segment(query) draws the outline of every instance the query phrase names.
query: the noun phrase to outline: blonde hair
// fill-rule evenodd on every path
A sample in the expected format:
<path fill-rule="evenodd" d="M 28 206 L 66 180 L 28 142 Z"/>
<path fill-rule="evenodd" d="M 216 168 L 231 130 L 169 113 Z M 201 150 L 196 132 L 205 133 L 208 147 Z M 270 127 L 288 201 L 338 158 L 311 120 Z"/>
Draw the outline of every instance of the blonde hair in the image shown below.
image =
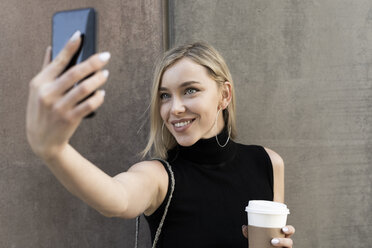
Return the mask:
<path fill-rule="evenodd" d="M 231 101 L 227 108 L 223 110 L 223 116 L 225 124 L 230 129 L 231 127 L 231 138 L 235 138 L 237 133 L 236 127 L 235 106 L 235 93 L 232 78 L 229 70 L 222 56 L 210 45 L 204 42 L 196 42 L 174 48 L 166 52 L 157 65 L 155 69 L 151 94 L 152 96 L 150 106 L 150 118 L 151 122 L 149 139 L 146 147 L 142 152 L 143 157 L 144 157 L 151 152 L 153 157 L 167 159 L 167 151 L 173 148 L 177 143 L 175 139 L 166 127 L 164 129 L 164 123 L 160 115 L 160 108 L 158 90 L 160 86 L 164 72 L 171 66 L 181 59 L 184 58 L 188 58 L 200 65 L 204 66 L 207 70 L 208 74 L 217 84 L 220 87 L 227 81 L 231 83 Z"/>

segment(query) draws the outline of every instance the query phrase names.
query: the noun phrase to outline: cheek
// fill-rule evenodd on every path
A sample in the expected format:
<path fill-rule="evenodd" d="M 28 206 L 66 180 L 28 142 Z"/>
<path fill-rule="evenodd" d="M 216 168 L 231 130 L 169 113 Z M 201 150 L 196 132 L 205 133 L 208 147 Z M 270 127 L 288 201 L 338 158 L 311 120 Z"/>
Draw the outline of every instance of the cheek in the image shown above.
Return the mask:
<path fill-rule="evenodd" d="M 204 109 L 204 123 L 208 126 L 209 126 L 215 122 L 216 114 L 216 110 L 215 112 L 214 108 L 207 108 L 209 109 Z"/>
<path fill-rule="evenodd" d="M 160 104 L 159 110 L 161 118 L 164 120 L 166 120 L 167 115 L 166 104 Z"/>
<path fill-rule="evenodd" d="M 214 122 L 216 116 L 217 108 L 217 103 L 215 99 L 210 98 L 210 99 L 201 98 L 196 101 L 191 102 L 188 106 L 190 110 L 191 111 L 198 114 L 201 118 L 201 121 L 206 124 L 211 123 L 209 122 Z"/>
<path fill-rule="evenodd" d="M 163 120 L 166 121 L 168 118 L 169 120 L 170 111 L 171 107 L 171 103 L 169 102 L 163 102 L 165 103 L 160 103 L 159 108 L 160 115 Z"/>

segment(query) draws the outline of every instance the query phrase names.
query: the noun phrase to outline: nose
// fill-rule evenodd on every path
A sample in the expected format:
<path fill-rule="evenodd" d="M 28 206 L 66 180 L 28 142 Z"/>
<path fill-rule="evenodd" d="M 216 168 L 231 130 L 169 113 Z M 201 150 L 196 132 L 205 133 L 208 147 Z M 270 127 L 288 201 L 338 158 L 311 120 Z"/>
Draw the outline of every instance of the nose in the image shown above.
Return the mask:
<path fill-rule="evenodd" d="M 185 112 L 186 109 L 184 104 L 182 100 L 176 97 L 175 96 L 172 100 L 171 113 L 174 115 L 178 115 L 184 112 Z"/>

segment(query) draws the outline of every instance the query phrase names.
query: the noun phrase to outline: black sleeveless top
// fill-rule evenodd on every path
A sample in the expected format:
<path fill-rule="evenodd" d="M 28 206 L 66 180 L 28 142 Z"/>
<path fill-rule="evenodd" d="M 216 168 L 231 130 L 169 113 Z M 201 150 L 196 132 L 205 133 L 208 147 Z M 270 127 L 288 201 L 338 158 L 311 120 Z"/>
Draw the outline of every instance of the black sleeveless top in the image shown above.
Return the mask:
<path fill-rule="evenodd" d="M 190 248 L 247 247 L 247 240 L 243 235 L 241 229 L 242 225 L 247 223 L 247 216 L 245 209 L 249 200 L 273 200 L 273 171 L 270 158 L 262 146 L 238 144 L 231 140 L 224 148 L 219 147 L 215 138 L 202 139 L 190 147 L 177 146 L 168 153 L 168 161 L 174 173 L 175 181 L 175 189 L 173 195 L 157 246 L 159 248 Z M 151 216 L 145 216 L 149 224 L 152 238 L 154 241 L 155 234 L 169 197 L 171 184 L 169 180 L 168 192 L 161 206 Z M 228 136 L 226 129 L 218 135 L 220 143 L 224 145 Z M 168 173 L 170 181 L 170 176 L 167 166 L 163 164 Z"/>

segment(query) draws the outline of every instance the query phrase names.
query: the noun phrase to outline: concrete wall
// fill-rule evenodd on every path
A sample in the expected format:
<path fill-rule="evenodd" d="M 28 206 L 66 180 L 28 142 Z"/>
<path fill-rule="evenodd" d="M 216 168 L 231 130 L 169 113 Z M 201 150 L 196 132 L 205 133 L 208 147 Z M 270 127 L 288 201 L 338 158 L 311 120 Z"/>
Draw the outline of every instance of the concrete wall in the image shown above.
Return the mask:
<path fill-rule="evenodd" d="M 194 40 L 206 40 L 220 50 L 231 68 L 237 91 L 239 141 L 249 144 L 262 144 L 278 152 L 284 159 L 286 166 L 286 201 L 292 211 L 288 221 L 298 229 L 294 237 L 295 247 L 369 247 L 372 242 L 372 78 L 372 1 L 332 0 L 315 1 L 283 0 L 223 0 L 187 1 L 175 0 L 171 6 L 171 44 L 179 44 Z"/>
<path fill-rule="evenodd" d="M 110 219 L 104 217 L 67 192 L 41 162 L 33 154 L 27 143 L 25 132 L 25 113 L 28 91 L 28 82 L 40 69 L 45 49 L 51 42 L 51 18 L 54 11 L 85 7 L 94 7 L 98 11 L 99 19 L 98 51 L 111 51 L 112 57 L 108 66 L 110 77 L 105 87 L 106 93 L 105 104 L 99 109 L 94 119 L 84 121 L 75 134 L 71 142 L 77 150 L 110 175 L 114 175 L 126 170 L 130 164 L 139 160 L 134 155 L 144 147 L 148 129 L 146 119 L 142 116 L 146 109 L 148 103 L 154 60 L 163 51 L 162 22 L 162 12 L 161 1 L 146 0 L 126 1 L 86 1 L 82 0 L 50 1 L 1 1 L 0 18 L 0 135 L 0 246 L 5 248 L 42 247 L 134 247 L 135 222 L 118 219 Z M 146 247 L 149 243 L 147 225 L 143 225 L 140 247 Z M 146 122 L 143 129 L 137 133 L 142 122 Z"/>
<path fill-rule="evenodd" d="M 368 247 L 372 240 L 372 198 L 372 113 L 372 5 L 369 1 L 335 0 L 314 1 L 267 0 L 181 1 L 169 1 L 169 42 L 171 46 L 193 40 L 206 40 L 220 50 L 230 66 L 237 90 L 239 141 L 249 144 L 262 144 L 275 150 L 284 158 L 286 165 L 286 200 L 292 212 L 288 221 L 298 229 L 294 239 L 296 247 Z M 25 1 L 1 1 L 0 19 L 0 158 L 0 247 L 133 247 L 135 222 L 105 218 L 69 194 L 33 154 L 27 144 L 24 128 L 28 83 L 40 67 L 45 47 L 50 43 L 52 13 L 59 10 L 83 7 L 95 7 L 99 13 L 99 51 L 108 50 L 113 54 L 109 65 L 110 79 L 106 86 L 105 102 L 94 119 L 84 121 L 71 141 L 75 148 L 111 176 L 125 170 L 139 158 L 133 155 L 143 149 L 148 129 L 144 113 L 148 103 L 150 83 L 154 58 L 162 53 L 163 14 L 161 0 L 119 1 Z M 141 229 L 140 247 L 149 247 L 148 229 L 144 223 Z M 139 123 L 145 123 L 140 131 Z"/>

